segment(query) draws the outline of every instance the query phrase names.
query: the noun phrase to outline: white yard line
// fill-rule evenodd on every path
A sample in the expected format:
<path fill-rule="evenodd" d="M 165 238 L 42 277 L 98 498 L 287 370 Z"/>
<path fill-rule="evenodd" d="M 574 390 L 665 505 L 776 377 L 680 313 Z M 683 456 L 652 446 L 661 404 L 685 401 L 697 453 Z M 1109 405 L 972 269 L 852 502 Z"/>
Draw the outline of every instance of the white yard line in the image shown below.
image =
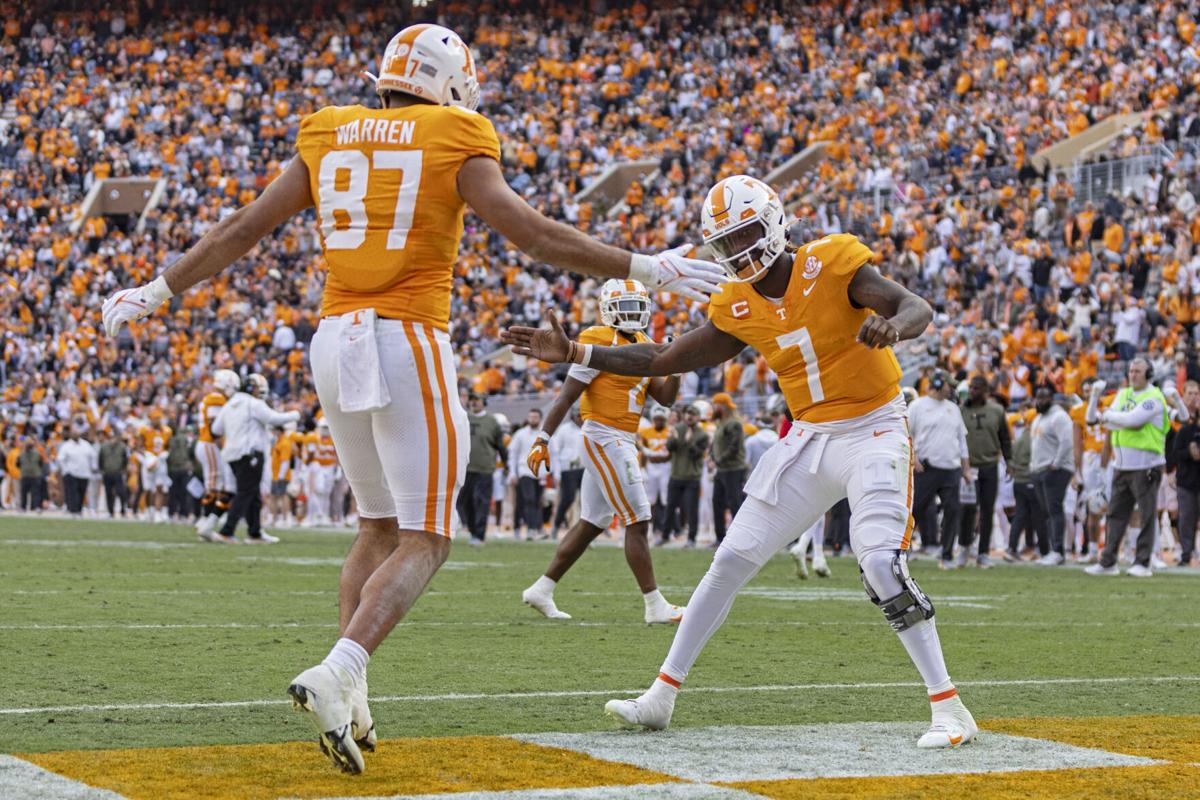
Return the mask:
<path fill-rule="evenodd" d="M 221 623 L 18 623 L 0 624 L 0 630 L 61 631 L 111 630 L 271 629 L 282 628 L 336 628 L 335 623 L 257 623 L 225 622 Z M 496 621 L 408 621 L 401 623 L 405 627 L 525 628 L 533 625 L 564 628 L 646 628 L 645 623 L 633 621 L 621 622 L 590 622 L 586 621 L 548 622 L 527 613 L 524 619 Z M 939 627 L 972 628 L 1021 628 L 1143 626 L 1151 625 L 1146 620 L 1108 621 L 967 621 L 946 620 L 938 617 Z M 735 627 L 857 627 L 884 628 L 884 621 L 867 621 L 801 620 L 767 620 L 725 621 L 722 628 Z M 1200 628 L 1200 622 L 1177 620 L 1159 620 L 1152 623 L 1155 628 Z"/>
<path fill-rule="evenodd" d="M 628 689 L 479 693 L 427 694 L 371 697 L 372 703 L 441 702 L 605 696 L 617 697 L 641 694 L 643 688 Z M 105 711 L 130 711 L 164 709 L 209 709 L 286 705 L 290 700 L 263 699 L 219 702 L 114 704 L 90 704 L 16 708 L 0 708 L 0 715 Z M 988 688 L 1018 686 L 1103 685 L 1129 683 L 1200 683 L 1200 675 L 1179 675 L 1175 676 L 1138 676 L 959 681 L 956 685 Z M 688 687 L 688 693 L 734 693 L 868 690 L 924 687 L 919 681 L 848 683 L 820 683 L 746 686 Z"/>

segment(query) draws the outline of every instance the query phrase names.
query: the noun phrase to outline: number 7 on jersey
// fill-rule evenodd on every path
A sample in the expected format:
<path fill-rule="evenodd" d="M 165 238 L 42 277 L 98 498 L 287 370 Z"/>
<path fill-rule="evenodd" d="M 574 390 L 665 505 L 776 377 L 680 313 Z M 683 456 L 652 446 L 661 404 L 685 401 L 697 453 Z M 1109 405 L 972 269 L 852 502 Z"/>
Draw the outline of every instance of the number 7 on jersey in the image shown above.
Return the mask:
<path fill-rule="evenodd" d="M 809 332 L 805 326 L 796 330 L 776 337 L 777 345 L 782 349 L 793 346 L 799 347 L 802 358 L 804 362 L 808 386 L 813 404 L 824 401 L 824 393 L 820 378 L 819 362 Z"/>

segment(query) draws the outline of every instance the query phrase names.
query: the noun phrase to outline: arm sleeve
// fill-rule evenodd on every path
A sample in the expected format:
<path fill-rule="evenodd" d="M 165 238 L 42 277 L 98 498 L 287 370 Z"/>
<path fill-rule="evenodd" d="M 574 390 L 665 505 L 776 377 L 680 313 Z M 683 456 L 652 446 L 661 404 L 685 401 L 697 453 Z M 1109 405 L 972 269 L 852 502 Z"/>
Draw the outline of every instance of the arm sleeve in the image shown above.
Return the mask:
<path fill-rule="evenodd" d="M 1101 414 L 1101 419 L 1105 426 L 1111 429 L 1132 429 L 1144 426 L 1163 414 L 1163 405 L 1156 399 L 1147 399 L 1138 404 L 1135 408 L 1129 411 L 1120 411 L 1110 410 Z"/>
<path fill-rule="evenodd" d="M 589 384 L 600 374 L 599 370 L 579 364 L 572 364 L 568 371 L 567 376 L 575 379 L 584 384 Z"/>
<path fill-rule="evenodd" d="M 999 437 L 999 441 L 1002 454 L 1006 463 L 1011 463 L 1012 459 L 1012 447 L 1011 432 L 1006 417 L 1002 414 L 1000 418 Z"/>
<path fill-rule="evenodd" d="M 703 456 L 707 450 L 709 445 L 709 435 L 703 431 L 698 431 L 693 437 L 690 444 L 691 449 L 696 456 Z"/>
<path fill-rule="evenodd" d="M 958 432 L 960 459 L 969 459 L 969 451 L 967 443 L 966 433 L 967 433 L 965 424 L 962 419 L 960 414 L 957 419 L 959 420 Z"/>
<path fill-rule="evenodd" d="M 1073 469 L 1074 449 L 1074 424 L 1065 413 L 1058 425 L 1059 430 L 1058 435 L 1057 449 L 1054 464 L 1070 464 Z"/>
<path fill-rule="evenodd" d="M 453 107 L 447 109 L 458 121 L 450 135 L 453 141 L 452 150 L 459 159 L 459 166 L 469 158 L 482 156 L 500 160 L 500 144 L 494 127 L 490 121 L 481 114 L 460 108 Z"/>
<path fill-rule="evenodd" d="M 263 424 L 271 426 L 280 426 L 288 422 L 299 420 L 299 412 L 294 411 L 284 412 L 279 412 L 275 411 L 268 406 L 265 401 L 256 398 L 251 408 L 251 414 L 253 418 Z"/>

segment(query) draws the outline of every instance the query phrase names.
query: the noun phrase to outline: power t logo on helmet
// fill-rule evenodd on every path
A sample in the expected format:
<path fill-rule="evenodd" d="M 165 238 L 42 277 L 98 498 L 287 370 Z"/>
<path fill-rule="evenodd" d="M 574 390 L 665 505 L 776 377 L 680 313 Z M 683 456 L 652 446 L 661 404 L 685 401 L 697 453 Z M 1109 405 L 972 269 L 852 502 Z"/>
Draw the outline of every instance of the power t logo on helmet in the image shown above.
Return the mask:
<path fill-rule="evenodd" d="M 720 181 L 711 188 L 704 202 L 701 217 L 703 242 L 713 249 L 717 261 L 727 272 L 731 281 L 753 283 L 765 276 L 770 266 L 786 247 L 787 236 L 783 206 L 776 192 L 760 180 L 744 175 L 736 175 Z"/>
<path fill-rule="evenodd" d="M 445 27 L 429 24 L 420 24 L 407 27 L 394 36 L 384 51 L 379 76 L 364 73 L 373 80 L 379 95 L 391 91 L 403 92 L 443 105 L 451 105 L 475 111 L 479 102 L 479 89 L 472 52 L 456 33 Z"/>

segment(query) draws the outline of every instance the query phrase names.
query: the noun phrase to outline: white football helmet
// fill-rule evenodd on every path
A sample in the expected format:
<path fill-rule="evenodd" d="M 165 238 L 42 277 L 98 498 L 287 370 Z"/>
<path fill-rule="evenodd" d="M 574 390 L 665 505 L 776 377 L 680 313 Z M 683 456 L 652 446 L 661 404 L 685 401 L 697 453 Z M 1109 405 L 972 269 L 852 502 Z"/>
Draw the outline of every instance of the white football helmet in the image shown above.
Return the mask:
<path fill-rule="evenodd" d="M 623 331 L 631 332 L 644 331 L 649 325 L 651 313 L 651 302 L 648 292 L 641 282 L 629 279 L 609 279 L 603 285 L 600 292 L 599 307 L 602 324 Z"/>
<path fill-rule="evenodd" d="M 701 222 L 703 241 L 713 250 L 716 261 L 724 267 L 732 282 L 753 283 L 765 276 L 770 267 L 786 248 L 787 235 L 783 205 L 775 191 L 761 181 L 745 175 L 735 175 L 720 181 L 709 190 L 702 209 Z"/>
<path fill-rule="evenodd" d="M 479 104 L 479 88 L 473 56 L 469 48 L 457 34 L 448 28 L 431 24 L 410 25 L 395 35 L 388 44 L 383 55 L 378 76 L 366 73 L 375 83 L 377 93 L 396 91 L 413 95 L 441 105 L 451 105 L 474 111 Z"/>
<path fill-rule="evenodd" d="M 258 373 L 252 373 L 245 378 L 242 384 L 242 391 L 260 399 L 265 399 L 269 391 L 269 386 L 265 376 Z"/>
<path fill-rule="evenodd" d="M 219 369 L 213 375 L 213 384 L 215 389 L 226 397 L 230 397 L 238 390 L 241 380 L 235 371 L 224 369 Z"/>

